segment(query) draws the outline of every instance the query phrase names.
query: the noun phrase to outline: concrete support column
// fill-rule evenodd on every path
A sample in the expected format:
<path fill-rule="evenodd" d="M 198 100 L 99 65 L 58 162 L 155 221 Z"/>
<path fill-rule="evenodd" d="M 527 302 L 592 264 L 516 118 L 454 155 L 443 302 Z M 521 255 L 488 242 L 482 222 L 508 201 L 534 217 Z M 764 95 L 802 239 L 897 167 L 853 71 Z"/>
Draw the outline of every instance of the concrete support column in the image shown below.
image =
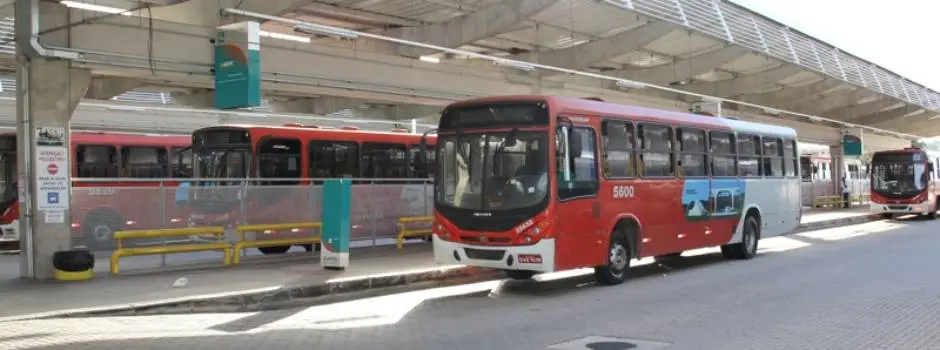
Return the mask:
<path fill-rule="evenodd" d="M 91 75 L 89 70 L 73 68 L 70 61 L 52 58 L 35 58 L 29 59 L 21 55 L 17 74 L 18 168 L 19 197 L 21 202 L 20 227 L 22 251 L 21 277 L 33 279 L 50 279 L 55 275 L 51 257 L 55 251 L 71 249 L 70 216 L 70 176 L 72 165 L 72 153 L 70 149 L 69 121 L 73 112 L 90 85 Z M 63 174 L 66 181 L 61 181 Z"/>
<path fill-rule="evenodd" d="M 830 145 L 829 152 L 831 160 L 830 169 L 830 177 L 832 180 L 832 184 L 835 195 L 842 195 L 841 178 L 845 171 L 845 165 L 842 144 L 839 145 Z"/>

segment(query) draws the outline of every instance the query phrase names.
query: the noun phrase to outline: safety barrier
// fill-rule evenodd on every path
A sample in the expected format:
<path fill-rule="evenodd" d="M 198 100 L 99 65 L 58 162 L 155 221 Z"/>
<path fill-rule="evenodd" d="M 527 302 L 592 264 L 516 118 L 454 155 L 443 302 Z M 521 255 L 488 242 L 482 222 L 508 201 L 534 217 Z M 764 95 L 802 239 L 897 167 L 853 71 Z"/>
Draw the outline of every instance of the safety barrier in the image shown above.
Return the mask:
<path fill-rule="evenodd" d="M 110 269 L 112 274 L 119 274 L 118 262 L 121 256 L 133 256 L 167 254 L 222 250 L 224 254 L 224 264 L 231 265 L 232 246 L 225 241 L 224 227 L 202 227 L 200 228 L 163 229 L 141 230 L 128 230 L 116 232 L 113 237 L 116 241 L 117 249 L 113 252 L 110 262 Z M 123 248 L 123 240 L 137 239 L 192 236 L 193 235 L 204 235 L 217 237 L 217 241 L 213 242 L 177 245 L 130 248 Z"/>
<path fill-rule="evenodd" d="M 844 205 L 844 201 L 843 196 L 817 196 L 813 198 L 813 205 L 815 208 L 830 207 L 838 208 Z M 857 194 L 855 195 L 850 195 L 849 200 L 851 204 L 859 204 L 857 205 L 865 204 L 869 202 L 869 194 Z"/>
<path fill-rule="evenodd" d="M 409 225 L 423 223 L 429 223 L 433 222 L 433 216 L 418 216 L 416 217 L 400 217 L 397 224 L 399 229 L 396 240 L 396 245 L 398 249 L 402 249 L 404 240 L 407 238 L 416 237 L 429 237 L 432 233 L 432 227 L 409 228 Z"/>
<path fill-rule="evenodd" d="M 245 234 L 249 232 L 257 232 L 300 229 L 316 229 L 318 230 L 322 228 L 322 222 L 299 222 L 295 223 L 265 224 L 240 225 L 236 227 L 236 231 L 239 235 L 239 240 L 235 245 L 232 254 L 232 260 L 234 265 L 240 262 L 241 251 L 247 248 L 253 248 L 279 246 L 286 246 L 306 244 L 315 244 L 320 243 L 321 239 L 319 235 L 315 235 L 268 239 L 263 239 L 245 240 Z"/>
<path fill-rule="evenodd" d="M 842 196 L 816 196 L 813 200 L 813 206 L 816 208 L 828 207 L 832 207 L 837 208 L 843 206 L 844 202 Z"/>

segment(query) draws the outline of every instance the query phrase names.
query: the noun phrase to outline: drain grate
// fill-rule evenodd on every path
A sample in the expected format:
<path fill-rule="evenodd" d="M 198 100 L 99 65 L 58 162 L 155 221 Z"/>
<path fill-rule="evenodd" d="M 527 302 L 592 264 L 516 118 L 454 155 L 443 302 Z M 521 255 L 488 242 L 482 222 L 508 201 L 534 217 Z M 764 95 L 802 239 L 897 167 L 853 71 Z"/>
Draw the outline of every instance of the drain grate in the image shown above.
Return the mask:
<path fill-rule="evenodd" d="M 672 344 L 665 342 L 637 339 L 596 336 L 589 336 L 547 346 L 547 349 L 562 350 L 644 350 L 661 349 Z"/>

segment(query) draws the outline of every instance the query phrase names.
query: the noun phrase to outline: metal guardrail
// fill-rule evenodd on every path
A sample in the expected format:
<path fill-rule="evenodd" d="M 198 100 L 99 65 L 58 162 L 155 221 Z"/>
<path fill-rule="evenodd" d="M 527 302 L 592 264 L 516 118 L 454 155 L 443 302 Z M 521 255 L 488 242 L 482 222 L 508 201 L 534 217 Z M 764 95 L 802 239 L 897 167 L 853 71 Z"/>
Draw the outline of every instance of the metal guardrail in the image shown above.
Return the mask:
<path fill-rule="evenodd" d="M 906 79 L 886 69 L 846 53 L 831 45 L 824 43 L 747 9 L 723 0 L 611 0 L 610 3 L 631 11 L 681 25 L 708 35 L 767 54 L 774 57 L 886 95 L 932 110 L 940 110 L 940 93 Z"/>

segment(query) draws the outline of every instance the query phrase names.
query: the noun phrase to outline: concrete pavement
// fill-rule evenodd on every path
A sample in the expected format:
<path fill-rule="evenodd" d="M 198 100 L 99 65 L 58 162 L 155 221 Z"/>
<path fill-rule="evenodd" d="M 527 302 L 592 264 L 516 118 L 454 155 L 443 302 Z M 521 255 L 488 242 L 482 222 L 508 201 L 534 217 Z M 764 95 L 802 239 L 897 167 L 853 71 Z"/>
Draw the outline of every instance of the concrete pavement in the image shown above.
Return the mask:
<path fill-rule="evenodd" d="M 940 263 L 935 247 L 940 245 L 935 222 L 913 219 L 872 222 L 761 240 L 761 254 L 749 261 L 726 261 L 710 249 L 688 252 L 686 257 L 668 265 L 650 264 L 632 269 L 633 279 L 622 286 L 598 287 L 582 272 L 569 273 L 574 277 L 539 282 L 487 282 L 403 293 L 334 304 L 263 312 L 33 320 L 3 323 L 5 334 L 0 339 L 1 348 L 82 349 L 247 349 L 270 348 L 293 349 L 375 349 L 379 348 L 468 350 L 609 349 L 783 349 L 806 348 L 831 349 L 934 349 L 940 347 L 940 299 L 935 297 L 940 284 L 927 267 Z"/>

